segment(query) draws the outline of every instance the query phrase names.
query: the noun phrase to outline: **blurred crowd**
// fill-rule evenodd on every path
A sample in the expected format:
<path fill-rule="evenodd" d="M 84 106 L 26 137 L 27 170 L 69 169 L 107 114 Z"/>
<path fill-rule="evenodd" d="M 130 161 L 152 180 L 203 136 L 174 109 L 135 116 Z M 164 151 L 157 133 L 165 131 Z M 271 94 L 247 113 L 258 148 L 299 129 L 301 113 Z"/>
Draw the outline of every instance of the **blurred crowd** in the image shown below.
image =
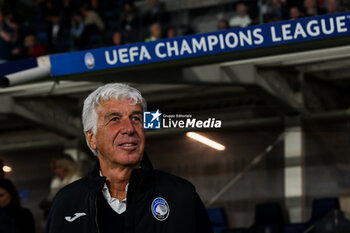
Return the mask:
<path fill-rule="evenodd" d="M 7 176 L 5 170 L 9 172 L 11 171 L 5 169 L 6 165 L 4 161 L 0 159 L 0 233 L 36 233 L 36 220 L 34 218 L 31 210 L 22 206 L 26 195 L 21 195 L 20 190 L 18 190 L 14 184 Z M 82 177 L 77 162 L 68 154 L 62 153 L 55 156 L 51 159 L 50 165 L 54 175 L 51 181 L 49 194 L 44 196 L 39 204 L 39 208 L 43 211 L 43 218 L 40 225 L 43 230 L 45 225 L 51 206 L 54 197 L 59 190 L 65 186 L 81 178 Z"/>
<path fill-rule="evenodd" d="M 0 0 L 0 63 L 18 59 L 33 58 L 43 55 L 82 50 L 145 41 L 151 41 L 163 38 L 169 38 L 203 32 L 194 25 L 187 25 L 179 24 L 181 13 L 168 11 L 165 3 L 158 0 L 144 0 L 141 8 L 137 6 L 140 1 L 122 0 L 115 1 L 111 0 L 35 0 L 35 4 L 29 5 L 20 0 Z M 216 29 L 221 30 L 232 28 L 299 18 L 346 11 L 350 9 L 350 0 L 250 0 L 245 1 L 233 1 L 227 4 L 218 6 L 215 13 Z M 213 8 L 203 9 L 200 14 L 213 14 Z M 189 11 L 190 20 L 197 14 Z"/>

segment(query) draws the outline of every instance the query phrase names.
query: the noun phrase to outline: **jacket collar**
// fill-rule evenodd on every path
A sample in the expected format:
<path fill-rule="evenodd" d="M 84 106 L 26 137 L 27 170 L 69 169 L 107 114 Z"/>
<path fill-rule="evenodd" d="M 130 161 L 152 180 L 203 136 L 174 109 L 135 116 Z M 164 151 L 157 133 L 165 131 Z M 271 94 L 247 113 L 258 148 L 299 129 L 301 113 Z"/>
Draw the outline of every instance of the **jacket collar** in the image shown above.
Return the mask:
<path fill-rule="evenodd" d="M 130 176 L 129 184 L 129 191 L 131 187 L 137 188 L 136 187 L 144 188 L 147 184 L 149 179 L 148 178 L 150 174 L 153 171 L 153 167 L 146 153 L 144 151 L 143 157 L 141 163 L 141 167 L 133 170 Z M 90 193 L 93 199 L 94 198 L 95 199 L 101 191 L 106 181 L 106 177 L 102 176 L 99 175 L 100 169 L 100 165 L 98 159 L 95 164 L 88 174 L 89 188 Z"/>

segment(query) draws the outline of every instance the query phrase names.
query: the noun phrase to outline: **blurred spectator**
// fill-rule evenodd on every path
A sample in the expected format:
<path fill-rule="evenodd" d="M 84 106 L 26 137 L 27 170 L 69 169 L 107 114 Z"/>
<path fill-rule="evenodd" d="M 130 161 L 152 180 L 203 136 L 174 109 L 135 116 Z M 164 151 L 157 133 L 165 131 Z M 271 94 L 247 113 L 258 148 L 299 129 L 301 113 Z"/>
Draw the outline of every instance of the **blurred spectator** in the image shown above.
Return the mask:
<path fill-rule="evenodd" d="M 326 11 L 327 9 L 327 14 L 331 14 L 339 12 L 339 4 L 338 0 L 328 0 L 327 2 L 327 6 Z"/>
<path fill-rule="evenodd" d="M 68 22 L 67 23 L 68 25 L 74 16 L 74 13 L 79 9 L 79 5 L 78 5 L 77 1 L 71 0 L 63 0 L 63 12 L 64 20 Z"/>
<path fill-rule="evenodd" d="M 11 45 L 11 41 L 13 33 L 13 30 L 5 22 L 3 15 L 3 14 L 0 10 L 0 64 L 8 61 L 10 57 Z"/>
<path fill-rule="evenodd" d="M 175 27 L 171 26 L 170 26 L 168 27 L 167 27 L 165 31 L 165 36 L 163 37 L 168 38 L 175 38 L 177 35 L 177 31 Z"/>
<path fill-rule="evenodd" d="M 341 9 L 341 11 L 349 11 L 350 9 L 350 0 L 342 0 Z"/>
<path fill-rule="evenodd" d="M 29 209 L 21 207 L 19 195 L 17 190 L 11 181 L 7 179 L 3 178 L 0 181 L 0 208 L 2 208 L 8 217 L 14 222 L 16 230 L 13 232 L 22 233 L 35 233 L 35 224 L 33 216 Z"/>
<path fill-rule="evenodd" d="M 304 16 L 306 17 L 310 17 L 319 15 L 324 13 L 317 5 L 317 4 L 316 0 L 304 0 Z"/>
<path fill-rule="evenodd" d="M 317 5 L 316 4 L 316 0 L 304 0 L 304 6 L 305 10 L 304 11 L 304 15 L 308 17 L 309 16 L 314 16 L 318 15 Z"/>
<path fill-rule="evenodd" d="M 226 30 L 230 28 L 229 25 L 228 21 L 223 19 L 219 21 L 217 27 L 218 30 Z"/>
<path fill-rule="evenodd" d="M 153 41 L 161 39 L 162 33 L 162 29 L 160 23 L 155 23 L 150 26 L 150 37 L 145 39 L 145 41 Z"/>
<path fill-rule="evenodd" d="M 195 31 L 194 30 L 191 26 L 187 25 L 185 26 L 184 26 L 182 30 L 182 34 L 186 36 L 186 35 L 190 35 L 195 34 Z"/>
<path fill-rule="evenodd" d="M 18 58 L 24 59 L 27 58 L 35 58 L 44 55 L 44 54 L 46 50 L 45 46 L 42 45 L 38 43 L 37 38 L 35 34 L 28 34 L 25 38 L 22 46 L 15 47 L 12 51 L 12 53 L 13 57 Z"/>
<path fill-rule="evenodd" d="M 45 0 L 36 0 L 35 3 L 34 9 L 34 13 L 33 17 L 39 17 L 46 18 L 47 15 L 46 4 Z"/>
<path fill-rule="evenodd" d="M 10 49 L 10 59 L 13 59 L 12 52 L 13 48 L 17 46 L 21 46 L 23 42 L 23 39 L 20 30 L 20 23 L 16 17 L 15 19 L 13 12 L 8 11 L 4 11 L 6 12 L 3 12 L 4 23 L 6 24 L 6 27 L 10 28 L 11 32 Z"/>
<path fill-rule="evenodd" d="M 81 7 L 81 11 L 84 16 L 84 23 L 86 28 L 93 26 L 97 27 L 97 29 L 101 32 L 103 32 L 105 28 L 105 27 L 104 23 L 100 17 L 92 8 L 92 7 L 86 4 L 85 4 Z"/>
<path fill-rule="evenodd" d="M 44 211 L 44 217 L 47 218 L 51 205 L 53 199 L 56 194 L 60 189 L 69 184 L 81 178 L 81 175 L 78 169 L 77 163 L 72 159 L 72 157 L 66 154 L 61 155 L 56 157 L 51 160 L 51 167 L 55 174 L 55 176 L 52 180 L 50 186 L 50 192 L 48 198 L 43 199 L 38 206 Z"/>
<path fill-rule="evenodd" d="M 289 19 L 292 20 L 297 19 L 302 17 L 302 15 L 298 7 L 291 7 L 289 11 Z"/>
<path fill-rule="evenodd" d="M 52 160 L 50 165 L 53 170 L 55 174 L 55 176 L 51 182 L 50 189 L 49 199 L 52 200 L 53 198 L 60 189 L 68 184 L 73 182 L 81 178 L 80 172 L 79 172 L 77 163 L 72 159 L 72 157 L 67 154 L 63 154 L 61 155 L 56 157 Z"/>
<path fill-rule="evenodd" d="M 84 24 L 82 15 L 78 13 L 75 13 L 72 18 L 71 27 L 71 33 L 73 41 L 74 47 L 78 47 L 78 45 L 81 39 L 81 37 L 83 33 L 85 26 Z"/>
<path fill-rule="evenodd" d="M 96 13 L 99 9 L 99 1 L 97 0 L 90 0 L 91 7 Z"/>
<path fill-rule="evenodd" d="M 229 20 L 229 23 L 230 27 L 245 27 L 251 24 L 252 22 L 247 12 L 248 12 L 247 6 L 243 3 L 238 3 L 236 6 L 236 13 L 237 15 L 233 17 Z"/>
<path fill-rule="evenodd" d="M 50 21 L 53 14 L 59 14 L 59 10 L 55 8 L 51 0 L 44 0 L 41 6 L 42 14 L 46 19 Z"/>
<path fill-rule="evenodd" d="M 262 1 L 262 9 L 261 9 L 264 16 L 267 15 L 268 15 L 268 18 L 275 19 L 275 18 L 279 18 L 279 20 L 282 16 L 282 12 L 283 2 L 282 4 L 280 0 L 266 0 Z M 264 22 L 265 24 L 265 19 Z"/>
<path fill-rule="evenodd" d="M 140 41 L 144 38 L 149 26 L 155 23 L 165 26 L 170 22 L 164 1 L 160 0 L 147 0 L 147 4 L 141 16 L 133 0 L 115 1 L 107 0 L 102 1 L 96 0 L 33 0 L 32 9 L 29 5 L 22 3 L 29 1 L 13 0 L 0 0 L 0 7 L 3 13 L 0 17 L 0 63 L 13 59 L 19 59 L 24 58 L 18 50 L 24 46 L 24 35 L 34 33 L 41 44 L 45 44 L 48 53 L 69 52 L 72 48 L 77 50 L 97 48 L 112 43 L 111 37 L 114 30 L 123 30 L 123 43 Z M 289 19 L 296 19 L 305 16 L 314 16 L 326 13 L 333 13 L 350 10 L 350 0 L 261 0 L 263 17 L 262 22 L 266 23 Z M 236 1 L 234 6 L 236 15 L 227 21 L 218 22 L 217 29 L 222 30 L 232 27 L 243 27 L 253 24 L 259 24 L 261 19 L 259 13 L 257 1 Z M 177 34 L 176 30 L 181 35 L 190 35 L 195 33 L 191 25 L 183 26 L 180 21 L 176 29 L 169 26 L 162 36 L 166 38 L 173 38 Z M 221 9 L 221 6 L 207 12 L 210 14 L 220 12 L 224 15 L 226 6 L 231 6 L 232 3 L 227 3 Z M 152 40 L 161 36 L 151 36 L 146 40 Z M 191 12 L 190 17 L 196 17 L 196 11 Z M 108 29 L 107 38 L 104 34 L 105 30 L 107 24 Z M 172 17 L 176 17 L 180 14 L 172 12 Z M 21 3 L 28 8 L 21 8 Z M 210 28 L 216 27 L 215 22 Z M 81 15 L 74 13 L 80 11 Z M 172 22 L 178 20 L 172 18 Z"/>
<path fill-rule="evenodd" d="M 84 23 L 85 27 L 81 36 L 81 40 L 79 40 L 78 47 L 79 50 L 87 49 L 96 48 L 102 45 L 102 33 L 104 32 L 105 26 L 102 20 L 98 14 L 92 9 L 90 5 L 84 4 L 80 9 L 84 17 Z"/>
<path fill-rule="evenodd" d="M 63 31 L 63 25 L 61 21 L 61 17 L 59 13 L 57 12 L 53 12 L 52 14 L 48 16 L 48 24 L 47 28 L 48 42 L 48 50 L 51 52 L 58 52 L 57 43 L 59 39 L 59 37 L 62 37 Z"/>
<path fill-rule="evenodd" d="M 44 54 L 46 50 L 44 46 L 38 43 L 37 38 L 35 34 L 30 34 L 26 36 L 24 41 L 24 45 L 27 50 L 27 53 L 29 58 L 35 58 L 44 55 Z"/>
<path fill-rule="evenodd" d="M 20 23 L 16 20 L 18 19 L 12 18 L 10 19 L 12 20 L 7 21 L 7 25 L 11 28 L 12 32 L 11 40 L 11 44 L 16 44 L 20 39 Z"/>
<path fill-rule="evenodd" d="M 137 14 L 137 10 L 134 5 L 132 1 L 126 1 L 123 6 L 124 6 L 123 12 L 121 13 L 120 18 L 121 23 L 123 31 L 124 30 L 129 31 L 137 28 L 138 24 Z"/>
<path fill-rule="evenodd" d="M 323 8 L 325 8 L 325 0 L 317 0 L 317 3 L 318 7 Z"/>
<path fill-rule="evenodd" d="M 112 36 L 112 46 L 116 46 L 123 45 L 124 43 L 123 34 L 120 32 L 114 32 Z"/>
<path fill-rule="evenodd" d="M 4 0 L 0 1 L 0 9 L 3 13 L 4 15 L 8 15 L 15 16 L 16 13 L 18 9 L 18 3 L 21 1 L 19 0 Z"/>
<path fill-rule="evenodd" d="M 156 23 L 156 22 L 164 24 L 167 20 L 165 16 L 165 5 L 157 0 L 148 0 L 149 4 L 148 9 L 145 13 L 144 18 L 144 22 L 146 25 L 150 25 Z"/>

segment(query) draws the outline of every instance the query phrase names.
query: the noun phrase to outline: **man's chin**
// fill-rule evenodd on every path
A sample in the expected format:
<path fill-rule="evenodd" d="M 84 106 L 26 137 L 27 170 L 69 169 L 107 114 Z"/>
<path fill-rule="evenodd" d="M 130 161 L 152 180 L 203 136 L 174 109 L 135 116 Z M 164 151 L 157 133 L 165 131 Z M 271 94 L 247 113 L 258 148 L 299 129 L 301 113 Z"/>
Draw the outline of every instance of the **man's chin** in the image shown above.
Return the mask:
<path fill-rule="evenodd" d="M 138 165 L 140 164 L 142 159 L 142 155 L 138 152 L 127 152 L 129 153 L 124 153 L 120 156 L 118 160 L 120 160 L 122 164 L 129 165 Z"/>

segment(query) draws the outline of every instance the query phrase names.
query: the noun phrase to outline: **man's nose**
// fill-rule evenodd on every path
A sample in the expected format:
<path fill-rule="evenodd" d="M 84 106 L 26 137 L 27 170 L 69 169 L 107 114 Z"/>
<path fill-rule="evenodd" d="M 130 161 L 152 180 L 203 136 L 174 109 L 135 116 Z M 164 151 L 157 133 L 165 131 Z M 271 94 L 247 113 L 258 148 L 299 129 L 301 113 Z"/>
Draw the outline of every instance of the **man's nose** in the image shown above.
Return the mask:
<path fill-rule="evenodd" d="M 131 121 L 132 120 L 128 118 L 124 120 L 122 124 L 121 131 L 122 134 L 128 134 L 126 135 L 133 134 L 135 130 L 134 126 Z"/>

